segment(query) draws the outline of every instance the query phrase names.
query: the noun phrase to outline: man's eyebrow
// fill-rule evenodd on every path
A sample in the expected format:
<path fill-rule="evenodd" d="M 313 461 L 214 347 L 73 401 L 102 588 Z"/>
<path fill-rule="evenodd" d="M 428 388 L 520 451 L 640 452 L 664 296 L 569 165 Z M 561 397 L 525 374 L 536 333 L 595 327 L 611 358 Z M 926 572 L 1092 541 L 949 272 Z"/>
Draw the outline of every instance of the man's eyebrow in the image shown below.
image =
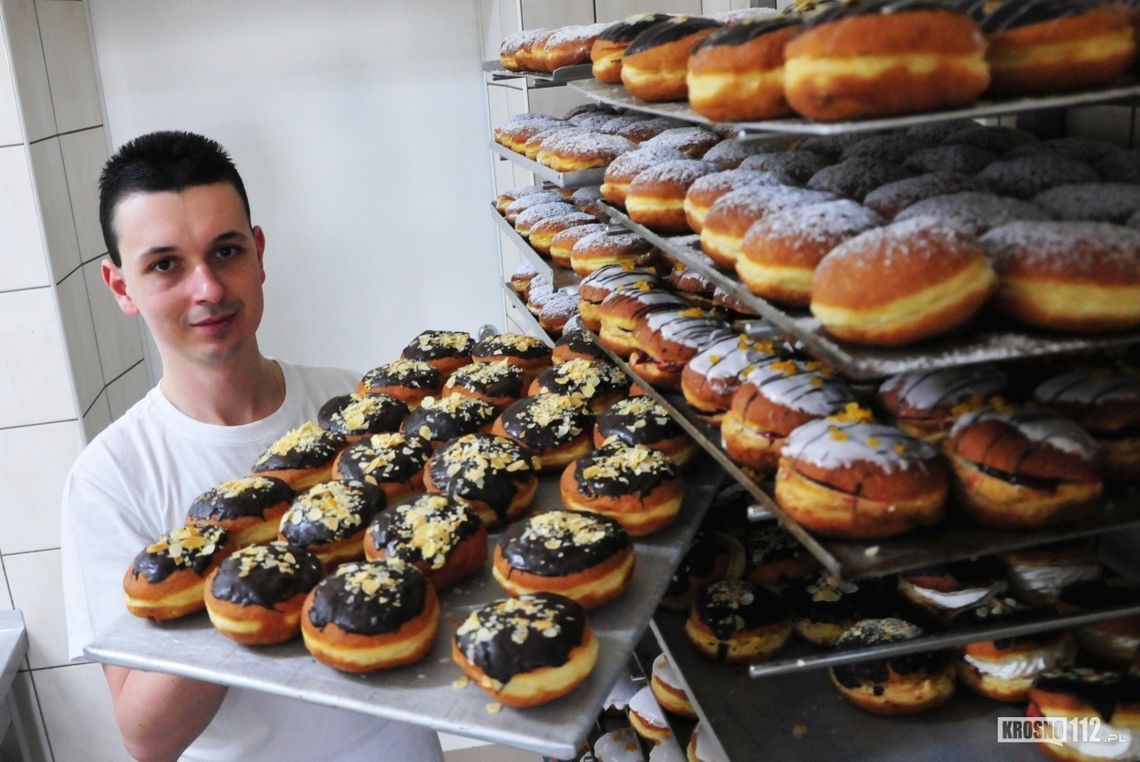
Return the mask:
<path fill-rule="evenodd" d="M 237 230 L 230 230 L 222 233 L 214 237 L 210 243 L 211 247 L 230 242 L 237 241 L 242 241 L 247 238 L 243 233 Z M 162 245 L 149 248 L 142 253 L 142 257 L 164 256 L 173 253 L 177 251 L 177 247 L 172 245 Z"/>

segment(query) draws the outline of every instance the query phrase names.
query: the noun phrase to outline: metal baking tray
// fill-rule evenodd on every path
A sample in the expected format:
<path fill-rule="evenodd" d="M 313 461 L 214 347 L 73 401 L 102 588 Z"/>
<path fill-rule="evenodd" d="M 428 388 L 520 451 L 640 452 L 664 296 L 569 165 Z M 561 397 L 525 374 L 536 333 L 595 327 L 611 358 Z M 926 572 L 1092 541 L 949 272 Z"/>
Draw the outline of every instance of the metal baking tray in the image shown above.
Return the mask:
<path fill-rule="evenodd" d="M 967 107 L 939 111 L 868 119 L 831 122 L 815 122 L 799 118 L 723 123 L 716 123 L 694 112 L 685 101 L 666 103 L 650 103 L 634 97 L 621 85 L 604 83 L 592 79 L 571 83 L 572 87 L 591 99 L 614 106 L 652 114 L 671 117 L 703 125 L 719 124 L 749 133 L 778 133 L 786 135 L 827 135 L 901 129 L 917 125 L 959 119 L 973 119 L 1112 102 L 1140 97 L 1140 84 L 1130 81 L 1092 91 L 991 101 L 984 100 Z"/>
<path fill-rule="evenodd" d="M 588 63 L 561 67 L 549 73 L 526 71 L 515 72 L 504 69 L 499 60 L 491 60 L 483 63 L 482 68 L 484 72 L 485 81 L 489 83 L 505 83 L 524 80 L 527 87 L 537 89 L 562 86 L 572 81 L 592 78 L 592 63 Z"/>
<path fill-rule="evenodd" d="M 701 732 L 713 735 L 733 762 L 761 759 L 796 760 L 874 760 L 878 762 L 953 762 L 1000 759 L 1004 762 L 1039 762 L 1043 756 L 1033 744 L 997 744 L 997 717 L 1024 715 L 1024 707 L 989 701 L 961 689 L 947 706 L 922 714 L 894 717 L 873 715 L 859 710 L 841 698 L 826 673 L 784 674 L 761 680 L 750 679 L 746 667 L 713 662 L 698 654 L 684 635 L 684 614 L 659 611 L 650 625 L 663 651 L 675 666 L 701 721 Z"/>
<path fill-rule="evenodd" d="M 247 688 L 430 727 L 435 730 L 490 741 L 557 758 L 575 758 L 614 681 L 623 671 L 680 559 L 688 547 L 722 479 L 720 468 L 705 459 L 686 472 L 684 504 L 678 520 L 662 531 L 636 541 L 636 564 L 629 589 L 618 599 L 590 612 L 589 620 L 600 642 L 598 663 L 585 683 L 568 695 L 549 704 L 524 710 L 489 707 L 495 700 L 472 683 L 458 689 L 454 683 L 463 674 L 450 658 L 450 636 L 473 608 L 504 595 L 486 569 L 440 595 L 442 614 L 439 635 L 430 653 L 417 664 L 364 676 L 344 674 L 314 661 L 298 639 L 283 645 L 258 648 L 244 647 L 215 632 L 204 613 L 160 626 L 127 614 L 85 648 L 85 655 L 96 661 Z M 562 508 L 557 474 L 541 476 L 533 512 Z M 489 547 L 493 549 L 503 530 L 490 532 Z"/>
<path fill-rule="evenodd" d="M 540 339 L 549 346 L 554 347 L 554 341 L 531 312 L 525 303 L 514 290 L 510 283 L 503 283 L 507 293 L 506 298 L 517 311 L 518 315 L 515 320 L 525 332 Z"/>
<path fill-rule="evenodd" d="M 837 341 L 825 333 L 816 318 L 806 313 L 790 313 L 752 294 L 735 276 L 716 269 L 706 257 L 696 255 L 687 244 L 692 236 L 676 237 L 663 236 L 633 221 L 622 211 L 604 202 L 599 205 L 612 219 L 649 240 L 652 244 L 700 273 L 774 325 L 801 340 L 811 353 L 829 362 L 847 377 L 857 380 L 876 379 L 903 372 L 930 370 L 982 363 L 1118 348 L 1140 342 L 1140 331 L 1101 336 L 1060 336 L 1035 334 L 1016 330 L 994 330 L 982 326 L 980 318 L 974 320 L 967 332 L 923 342 L 912 347 L 894 348 L 863 347 Z"/>
<path fill-rule="evenodd" d="M 528 158 L 523 154 L 517 153 L 502 145 L 492 141 L 490 145 L 491 151 L 502 158 L 513 162 L 538 177 L 559 187 L 572 188 L 600 185 L 604 179 L 605 167 L 599 167 L 573 172 L 561 173 Z"/>
<path fill-rule="evenodd" d="M 491 217 L 495 219 L 495 224 L 501 233 L 511 240 L 515 249 L 533 265 L 540 275 L 546 276 L 556 289 L 569 285 L 577 285 L 581 278 L 575 271 L 564 267 L 558 267 L 550 260 L 543 258 L 527 240 L 520 235 L 495 208 L 495 204 L 491 204 Z"/>

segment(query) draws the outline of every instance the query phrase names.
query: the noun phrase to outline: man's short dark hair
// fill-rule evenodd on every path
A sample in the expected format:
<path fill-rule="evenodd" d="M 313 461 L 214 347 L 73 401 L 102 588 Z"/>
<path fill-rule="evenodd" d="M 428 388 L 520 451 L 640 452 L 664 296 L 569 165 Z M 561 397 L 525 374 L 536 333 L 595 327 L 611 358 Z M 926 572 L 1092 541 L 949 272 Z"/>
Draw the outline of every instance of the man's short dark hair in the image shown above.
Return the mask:
<path fill-rule="evenodd" d="M 214 140 L 186 131 L 159 131 L 140 136 L 123 145 L 106 163 L 99 181 L 100 201 L 99 218 L 108 254 L 117 267 L 122 265 L 113 224 L 115 208 L 121 199 L 134 193 L 167 192 L 180 192 L 189 187 L 226 182 L 234 187 L 242 201 L 248 222 L 250 218 L 250 207 L 242 179 L 225 149 Z"/>

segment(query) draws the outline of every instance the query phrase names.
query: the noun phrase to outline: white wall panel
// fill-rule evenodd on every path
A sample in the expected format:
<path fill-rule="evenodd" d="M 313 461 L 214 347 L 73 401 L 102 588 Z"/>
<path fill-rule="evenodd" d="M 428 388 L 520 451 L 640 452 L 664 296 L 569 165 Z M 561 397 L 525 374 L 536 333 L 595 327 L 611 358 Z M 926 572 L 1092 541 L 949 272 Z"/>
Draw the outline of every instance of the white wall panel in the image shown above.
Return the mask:
<path fill-rule="evenodd" d="M 7 36 L 19 100 L 22 108 L 25 136 L 30 142 L 57 133 L 35 4 L 34 0 L 3 0 L 0 5 Z"/>
<path fill-rule="evenodd" d="M 84 129 L 100 124 L 102 120 L 94 61 L 83 3 L 66 0 L 37 0 L 36 7 L 51 93 L 58 129 L 61 133 Z"/>

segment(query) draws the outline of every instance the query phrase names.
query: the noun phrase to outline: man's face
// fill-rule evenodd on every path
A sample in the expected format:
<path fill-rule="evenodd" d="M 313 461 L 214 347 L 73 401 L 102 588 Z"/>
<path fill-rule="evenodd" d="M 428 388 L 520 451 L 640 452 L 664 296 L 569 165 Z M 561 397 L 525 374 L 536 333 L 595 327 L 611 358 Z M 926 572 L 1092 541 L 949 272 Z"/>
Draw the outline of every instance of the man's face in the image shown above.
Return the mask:
<path fill-rule="evenodd" d="M 101 274 L 125 315 L 143 315 L 166 364 L 178 357 L 196 363 L 221 363 L 257 349 L 255 333 L 262 317 L 264 272 L 262 261 L 264 238 L 260 228 L 250 228 L 241 199 L 230 183 L 194 186 L 180 192 L 137 193 L 123 198 L 115 208 L 113 221 L 121 258 L 121 267 L 104 260 Z"/>

